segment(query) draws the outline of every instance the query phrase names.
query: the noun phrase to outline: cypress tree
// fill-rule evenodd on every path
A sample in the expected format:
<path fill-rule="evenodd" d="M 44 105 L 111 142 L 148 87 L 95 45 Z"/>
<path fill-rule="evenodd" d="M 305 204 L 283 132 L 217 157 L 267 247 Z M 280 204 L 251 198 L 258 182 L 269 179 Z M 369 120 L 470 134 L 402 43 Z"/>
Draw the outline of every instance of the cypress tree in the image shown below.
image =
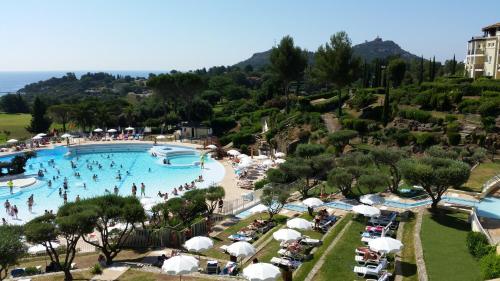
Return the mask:
<path fill-rule="evenodd" d="M 423 83 L 424 75 L 424 59 L 422 54 L 420 61 L 419 73 L 418 80 L 418 85 L 421 85 L 422 81 Z"/>
<path fill-rule="evenodd" d="M 363 66 L 363 87 L 366 88 L 368 87 L 369 83 L 369 77 L 368 66 L 365 58 Z"/>
<path fill-rule="evenodd" d="M 432 58 L 429 58 L 429 65 L 428 63 L 429 68 L 428 69 L 429 81 L 432 81 Z"/>
<path fill-rule="evenodd" d="M 432 62 L 432 77 L 431 81 L 434 81 L 436 73 L 436 66 L 435 61 L 435 57 L 434 55 Z"/>
<path fill-rule="evenodd" d="M 387 73 L 385 73 L 384 78 L 385 89 L 385 93 L 384 102 L 382 120 L 385 128 L 389 120 L 390 116 L 390 104 L 389 87 L 389 83 L 387 79 Z"/>
<path fill-rule="evenodd" d="M 32 113 L 32 118 L 30 122 L 30 125 L 26 128 L 29 132 L 34 133 L 38 133 L 47 132 L 50 127 L 52 122 L 48 117 L 47 119 L 46 112 L 47 108 L 45 104 L 41 101 L 41 99 L 37 96 L 34 101 Z"/>
<path fill-rule="evenodd" d="M 455 55 L 455 53 L 453 57 L 452 64 L 451 75 L 455 75 L 456 71 L 456 63 L 457 65 Z"/>

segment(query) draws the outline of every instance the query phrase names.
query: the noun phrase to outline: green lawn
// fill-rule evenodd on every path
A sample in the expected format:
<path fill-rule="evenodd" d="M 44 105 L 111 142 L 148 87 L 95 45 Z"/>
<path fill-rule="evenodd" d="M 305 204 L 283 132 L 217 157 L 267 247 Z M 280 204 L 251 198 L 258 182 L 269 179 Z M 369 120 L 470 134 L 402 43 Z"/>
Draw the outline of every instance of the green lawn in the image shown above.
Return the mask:
<path fill-rule="evenodd" d="M 346 231 L 341 239 L 337 243 L 333 249 L 326 255 L 325 262 L 314 279 L 318 281 L 351 280 L 364 280 L 359 278 L 353 273 L 353 269 L 356 264 L 354 258 L 355 254 L 354 252 L 355 248 L 362 245 L 360 236 L 360 232 L 364 230 L 365 226 L 365 223 L 357 220 L 352 220 L 352 223 Z"/>
<path fill-rule="evenodd" d="M 302 264 L 297 271 L 294 276 L 294 280 L 304 280 L 317 262 L 321 256 L 323 256 L 325 252 L 328 247 L 337 236 L 338 234 L 352 218 L 352 214 L 348 214 L 345 218 L 338 222 L 334 225 L 334 229 L 323 239 L 323 245 L 318 248 L 314 254 L 313 259 Z"/>
<path fill-rule="evenodd" d="M 28 126 L 31 118 L 31 114 L 10 114 L 0 113 L 0 144 L 11 138 L 24 139 L 30 137 L 30 133 L 26 131 L 25 127 Z M 11 133 L 8 137 L 4 133 L 4 131 L 8 131 Z"/>
<path fill-rule="evenodd" d="M 428 276 L 431 281 L 435 280 L 444 281 L 448 280 L 459 281 L 466 281 L 481 280 L 477 261 L 470 255 L 466 246 L 466 236 L 468 231 L 470 231 L 470 225 L 467 220 L 468 215 L 465 213 L 440 210 L 441 213 L 434 215 L 428 214 L 424 215 L 422 224 L 421 237 L 424 256 Z"/>
<path fill-rule="evenodd" d="M 412 212 L 411 214 L 404 224 L 403 235 L 402 242 L 404 246 L 403 250 L 401 253 L 401 267 L 403 279 L 405 281 L 418 281 L 418 277 L 416 263 L 414 243 L 414 232 L 416 221 L 415 216 Z"/>
<path fill-rule="evenodd" d="M 220 246 L 225 245 L 229 245 L 233 242 L 227 237 L 237 232 L 242 228 L 248 225 L 256 219 L 264 218 L 268 218 L 268 214 L 256 214 L 242 220 L 240 220 L 235 224 L 229 226 L 217 235 L 211 238 L 214 240 L 214 247 L 206 251 L 202 252 L 202 255 L 218 259 L 229 260 L 229 256 L 221 251 Z M 257 246 L 269 236 L 271 231 L 271 233 L 277 229 L 277 226 L 275 228 L 262 236 L 263 237 L 259 237 L 257 241 L 254 240 L 253 245 Z M 279 216 L 275 216 L 275 220 L 279 223 L 283 223 L 287 220 L 282 217 L 278 215 Z"/>
<path fill-rule="evenodd" d="M 494 176 L 500 173 L 500 160 L 495 162 L 489 162 L 483 163 L 478 166 L 472 171 L 469 179 L 464 185 L 464 189 L 479 192 L 481 192 L 482 186 L 484 183 Z"/>

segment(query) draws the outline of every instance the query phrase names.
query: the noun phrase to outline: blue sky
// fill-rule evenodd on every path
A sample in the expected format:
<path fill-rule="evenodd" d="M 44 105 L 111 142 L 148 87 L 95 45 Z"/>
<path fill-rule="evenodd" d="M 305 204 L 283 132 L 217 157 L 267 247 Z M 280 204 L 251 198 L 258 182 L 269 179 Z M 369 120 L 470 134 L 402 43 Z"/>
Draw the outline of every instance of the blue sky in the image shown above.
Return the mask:
<path fill-rule="evenodd" d="M 470 1 L 434 0 L 403 1 L 399 0 L 304 1 L 288 0 L 214 0 L 210 1 L 198 0 L 161 1 L 145 0 L 45 0 L 0 1 L 0 71 L 27 70 L 184 70 L 221 65 L 230 65 L 247 58 L 253 53 L 268 49 L 283 36 L 288 34 L 294 37 L 296 44 L 309 50 L 315 50 L 337 31 L 346 30 L 354 44 L 373 39 L 377 36 L 395 41 L 403 48 L 415 54 L 427 57 L 434 55 L 440 60 L 451 58 L 455 52 L 458 59 L 463 59 L 467 41 L 471 36 L 481 34 L 480 27 L 500 21 L 500 0 Z"/>

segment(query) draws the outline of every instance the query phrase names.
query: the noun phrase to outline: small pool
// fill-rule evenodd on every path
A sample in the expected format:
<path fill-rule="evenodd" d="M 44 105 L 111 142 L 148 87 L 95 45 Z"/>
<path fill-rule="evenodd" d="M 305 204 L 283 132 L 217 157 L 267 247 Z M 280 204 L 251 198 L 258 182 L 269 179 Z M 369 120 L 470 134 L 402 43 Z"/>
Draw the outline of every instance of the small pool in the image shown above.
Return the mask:
<path fill-rule="evenodd" d="M 302 205 L 290 204 L 285 204 L 283 208 L 289 210 L 297 212 L 305 212 L 307 211 L 307 207 Z"/>
<path fill-rule="evenodd" d="M 335 208 L 344 210 L 349 211 L 352 209 L 353 205 L 349 204 L 339 201 L 332 201 L 334 202 L 325 203 L 327 204 L 323 205 L 331 208 Z"/>
<path fill-rule="evenodd" d="M 499 198 L 488 196 L 481 200 L 476 206 L 477 208 L 477 212 L 480 217 L 485 217 L 489 218 L 498 219 L 500 220 L 500 198 Z"/>

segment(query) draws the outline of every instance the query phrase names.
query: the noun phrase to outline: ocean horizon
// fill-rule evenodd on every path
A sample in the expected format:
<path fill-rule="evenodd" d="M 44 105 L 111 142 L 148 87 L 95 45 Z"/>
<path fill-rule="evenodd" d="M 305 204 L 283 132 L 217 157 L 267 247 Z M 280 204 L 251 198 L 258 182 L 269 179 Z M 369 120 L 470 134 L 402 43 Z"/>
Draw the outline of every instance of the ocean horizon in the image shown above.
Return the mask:
<path fill-rule="evenodd" d="M 75 73 L 78 79 L 83 75 L 90 72 L 91 73 L 102 72 L 109 73 L 113 75 L 128 75 L 132 77 L 143 77 L 147 78 L 150 73 L 158 74 L 162 73 L 166 73 L 169 71 L 151 70 L 81 70 L 77 71 L 0 71 L 0 96 L 8 93 L 12 93 L 16 92 L 29 84 L 34 83 L 52 78 L 52 77 L 59 78 L 70 72 Z"/>

